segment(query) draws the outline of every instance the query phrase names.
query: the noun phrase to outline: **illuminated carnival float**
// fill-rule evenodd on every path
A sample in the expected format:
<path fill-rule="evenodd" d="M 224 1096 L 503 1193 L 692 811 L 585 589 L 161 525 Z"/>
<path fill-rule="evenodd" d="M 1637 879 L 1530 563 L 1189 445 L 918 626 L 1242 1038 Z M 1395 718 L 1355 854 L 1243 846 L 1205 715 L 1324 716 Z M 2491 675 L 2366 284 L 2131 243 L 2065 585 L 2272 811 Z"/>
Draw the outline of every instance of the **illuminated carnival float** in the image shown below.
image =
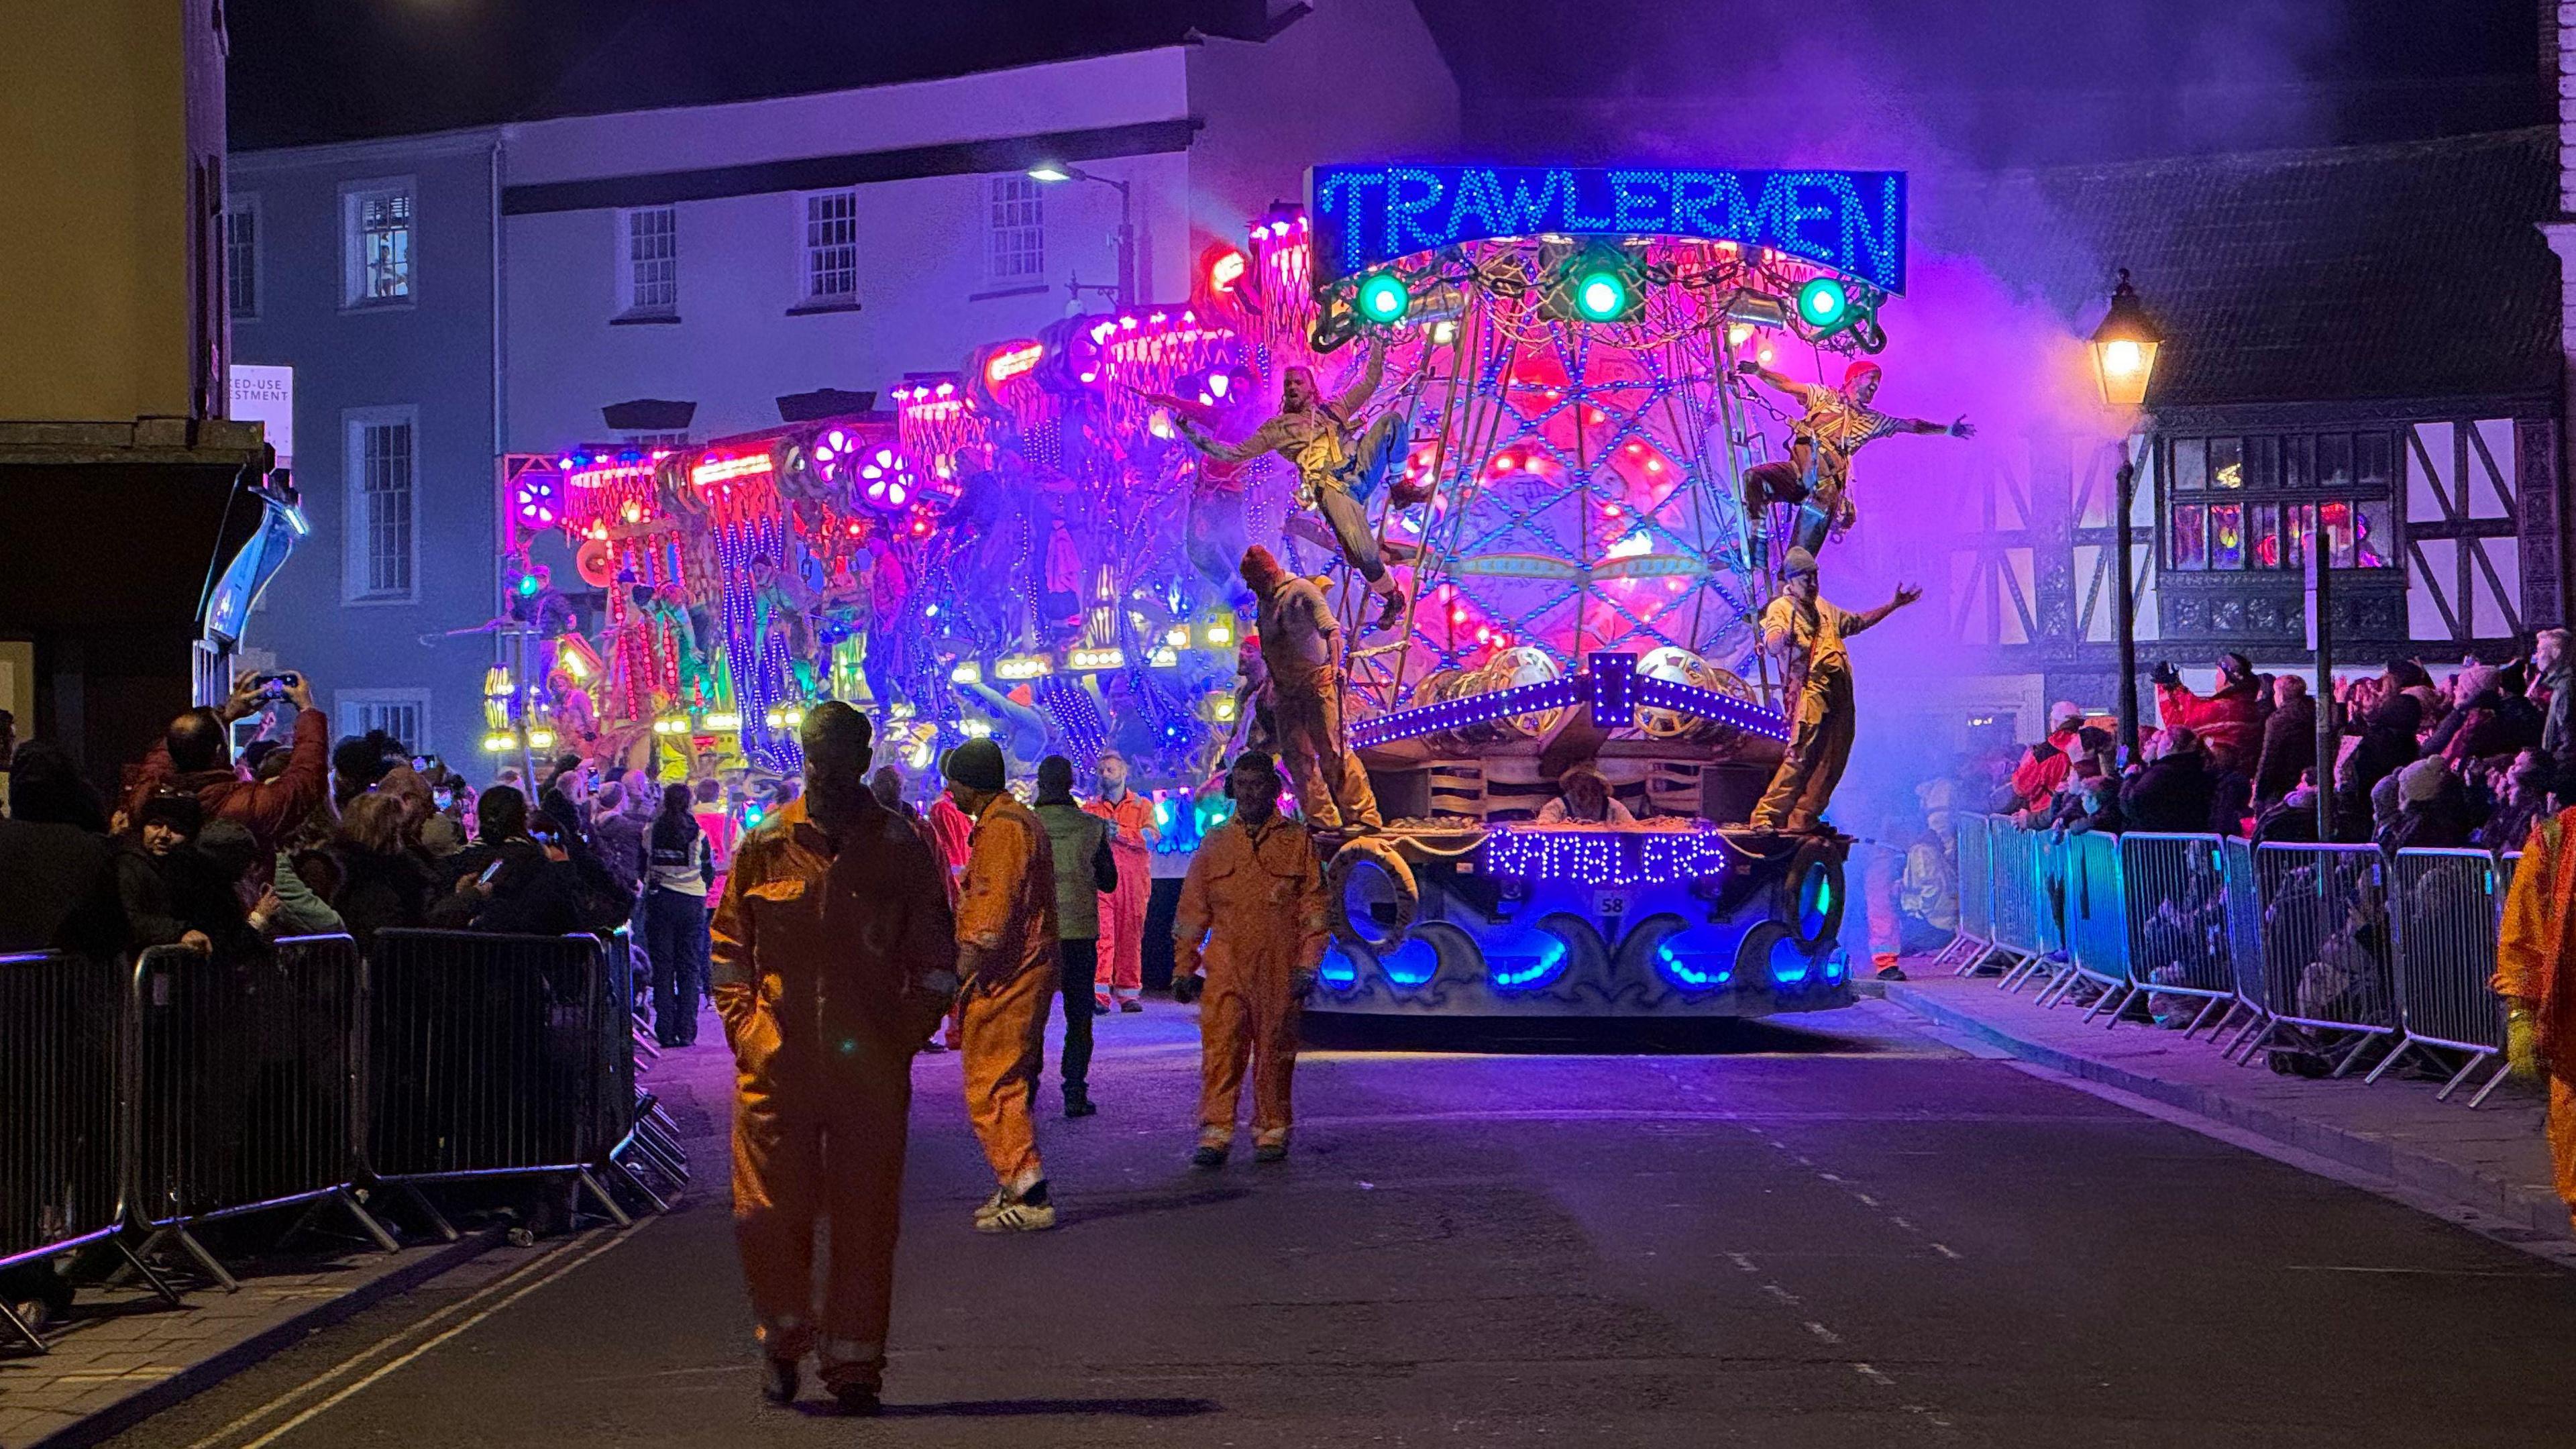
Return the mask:
<path fill-rule="evenodd" d="M 1317 167 L 1305 209 L 1278 210 L 1200 258 L 1189 301 L 1069 320 L 977 349 L 957 373 L 907 376 L 885 399 L 686 449 L 588 449 L 516 461 L 505 483 L 519 587 L 537 644 L 492 699 L 497 743 L 589 730 L 603 752 L 661 750 L 667 779 L 725 769 L 787 774 L 803 707 L 836 696 L 874 712 L 889 755 L 920 771 L 959 739 L 989 733 L 1023 771 L 1051 751 L 1085 764 L 1114 744 L 1156 790 L 1168 849 L 1186 849 L 1227 807 L 1206 786 L 1224 757 L 1261 738 L 1263 699 L 1237 672 L 1252 615 L 1234 570 L 1247 541 L 1269 545 L 1294 573 L 1325 576 L 1344 629 L 1348 733 L 1392 822 L 1378 834 L 1328 840 L 1336 938 L 1310 1011 L 1392 1015 L 1753 1015 L 1845 1005 L 1843 843 L 1834 836 L 1761 836 L 1742 828 L 1790 730 L 1753 628 L 1796 520 L 1790 508 L 1748 509 L 1743 476 L 1786 431 L 1737 368 L 1882 347 L 1879 309 L 1904 287 L 1904 178 L 1891 172 Z M 1325 397 L 1343 397 L 1374 352 L 1384 375 L 1351 427 L 1393 417 L 1401 448 L 1365 502 L 1369 526 L 1405 587 L 1395 628 L 1372 632 L 1377 607 L 1282 458 L 1216 462 L 1179 435 L 1241 440 L 1275 412 L 1286 371 L 1309 368 Z M 605 608 L 590 640 L 552 626 L 530 542 L 567 544 Z M 1567 770 L 1593 769 L 1637 823 L 1537 823 Z"/>

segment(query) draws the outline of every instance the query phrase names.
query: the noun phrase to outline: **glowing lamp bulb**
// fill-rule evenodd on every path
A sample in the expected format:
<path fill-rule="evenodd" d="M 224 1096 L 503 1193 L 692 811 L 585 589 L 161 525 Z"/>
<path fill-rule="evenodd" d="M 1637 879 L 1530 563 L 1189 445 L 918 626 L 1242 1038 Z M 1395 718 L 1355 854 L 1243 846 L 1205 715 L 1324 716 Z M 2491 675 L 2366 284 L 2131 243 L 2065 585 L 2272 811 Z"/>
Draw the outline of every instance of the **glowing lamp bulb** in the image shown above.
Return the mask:
<path fill-rule="evenodd" d="M 2137 341 L 2119 338 L 2105 344 L 2101 352 L 2102 366 L 2105 372 L 2119 377 L 2135 374 L 2143 365 L 2143 349 Z"/>
<path fill-rule="evenodd" d="M 1831 276 L 1818 276 L 1811 279 L 1802 286 L 1798 294 L 1797 303 L 1800 314 L 1809 324 L 1820 327 L 1832 326 L 1842 321 L 1849 307 L 1848 296 L 1841 282 Z"/>
<path fill-rule="evenodd" d="M 1575 296 L 1577 310 L 1588 320 L 1599 322 L 1615 319 L 1627 306 L 1628 288 L 1616 273 L 1603 271 L 1587 274 L 1578 281 Z"/>
<path fill-rule="evenodd" d="M 1752 335 L 1754 329 L 1750 324 L 1738 322 L 1729 328 L 1727 338 L 1729 346 L 1739 346 Z"/>
<path fill-rule="evenodd" d="M 1400 279 L 1389 273 L 1380 273 L 1370 277 L 1360 285 L 1357 303 L 1362 314 L 1371 322 L 1388 323 L 1401 319 L 1409 307 L 1409 290 Z"/>

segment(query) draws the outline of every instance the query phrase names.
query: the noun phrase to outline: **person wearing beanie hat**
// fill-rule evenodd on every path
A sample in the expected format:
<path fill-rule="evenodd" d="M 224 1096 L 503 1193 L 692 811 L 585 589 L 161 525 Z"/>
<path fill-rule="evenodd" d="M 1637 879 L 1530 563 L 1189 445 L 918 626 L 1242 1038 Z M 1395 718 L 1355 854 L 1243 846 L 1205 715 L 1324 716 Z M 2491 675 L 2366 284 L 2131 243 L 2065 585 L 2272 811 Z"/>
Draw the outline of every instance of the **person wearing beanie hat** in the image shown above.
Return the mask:
<path fill-rule="evenodd" d="M 2413 848 L 2457 848 L 2469 845 L 2475 829 L 2464 786 L 2437 755 L 2408 764 L 2394 774 L 2398 804 L 2393 817 L 2375 833 L 2375 843 L 2390 851 Z"/>
<path fill-rule="evenodd" d="M 737 1068 L 732 1141 L 733 1219 L 763 1362 L 762 1395 L 778 1405 L 796 1399 L 802 1357 L 816 1354 L 824 1384 L 849 1414 L 875 1413 L 882 1384 L 907 1143 L 912 1057 L 944 1014 L 957 984 L 954 926 L 937 863 L 912 824 L 879 804 L 865 781 L 874 743 L 866 717 L 845 703 L 829 700 L 808 711 L 800 729 L 806 788 L 741 840 L 713 920 L 710 986 Z M 817 1227 L 828 1244 L 817 1313 Z"/>
<path fill-rule="evenodd" d="M 970 1122 L 996 1176 L 997 1190 L 973 1215 L 976 1230 L 989 1233 L 1038 1231 L 1054 1227 L 1057 1221 L 1036 1139 L 1030 1103 L 1042 1065 L 1046 1009 L 1061 980 L 1055 871 L 1049 837 L 1040 819 L 1006 791 L 1002 750 L 988 738 L 971 738 L 951 751 L 942 765 L 949 796 L 974 824 L 956 918 L 963 1080 Z"/>
<path fill-rule="evenodd" d="M 2066 783 L 2078 752 L 2084 717 L 2083 708 L 2071 701 L 2061 700 L 2051 705 L 2048 712 L 2048 732 L 2042 741 L 2029 747 L 2015 767 L 2010 783 L 2017 801 L 2022 810 L 2047 810 L 2053 808 L 2058 790 Z"/>
<path fill-rule="evenodd" d="M 1776 503 L 1798 507 L 1793 539 L 1811 553 L 1822 547 L 1830 531 L 1837 536 L 1857 519 L 1848 496 L 1851 458 L 1863 445 L 1899 433 L 1971 438 L 1976 430 L 1963 416 L 1948 425 L 1880 413 L 1870 406 L 1883 379 L 1880 367 L 1873 361 L 1858 358 L 1846 370 L 1841 387 L 1801 383 L 1750 360 L 1738 363 L 1736 370 L 1800 401 L 1804 414 L 1793 423 L 1787 458 L 1754 465 L 1745 472 L 1746 506 L 1755 511 Z"/>
<path fill-rule="evenodd" d="M 1174 919 L 1174 996 L 1185 1000 L 1205 964 L 1205 988 L 1201 1001 L 1202 1091 L 1194 1166 L 1221 1167 L 1231 1149 L 1244 1075 L 1251 1071 L 1256 1159 L 1271 1163 L 1286 1157 L 1293 1119 L 1292 1086 L 1301 1003 L 1315 981 L 1327 940 L 1327 905 L 1317 853 L 1308 833 L 1278 813 L 1280 781 L 1271 757 L 1256 750 L 1236 756 L 1226 780 L 1236 813 L 1206 835 L 1191 861 Z"/>
<path fill-rule="evenodd" d="M 1328 602 L 1314 581 L 1289 575 L 1267 549 L 1256 544 L 1245 551 L 1239 570 L 1259 601 L 1258 628 L 1261 656 L 1269 679 L 1280 752 L 1308 823 L 1330 831 L 1353 825 L 1363 832 L 1376 830 L 1382 821 L 1367 774 L 1345 742 L 1341 705 L 1340 630 Z"/>
<path fill-rule="evenodd" d="M 1812 552 L 1792 547 L 1785 561 L 1783 590 L 1761 614 L 1761 635 L 1765 649 L 1782 656 L 1789 697 L 1794 701 L 1792 740 L 1751 819 L 1754 828 L 1803 832 L 1822 829 L 1822 816 L 1846 764 L 1856 731 L 1856 707 L 1845 637 L 1868 629 L 1921 596 L 1920 589 L 1901 584 L 1887 603 L 1858 614 L 1821 599 Z"/>
<path fill-rule="evenodd" d="M 1089 1117 L 1097 1111 L 1088 1094 L 1087 1073 L 1093 1050 L 1093 1017 L 1111 1010 L 1096 1000 L 1102 896 L 1117 889 L 1119 871 L 1110 849 L 1108 826 L 1073 798 L 1073 763 L 1063 755 L 1050 755 L 1039 761 L 1034 811 L 1048 836 L 1054 871 L 1062 1008 L 1065 1024 L 1061 1061 L 1064 1114 L 1069 1118 Z"/>

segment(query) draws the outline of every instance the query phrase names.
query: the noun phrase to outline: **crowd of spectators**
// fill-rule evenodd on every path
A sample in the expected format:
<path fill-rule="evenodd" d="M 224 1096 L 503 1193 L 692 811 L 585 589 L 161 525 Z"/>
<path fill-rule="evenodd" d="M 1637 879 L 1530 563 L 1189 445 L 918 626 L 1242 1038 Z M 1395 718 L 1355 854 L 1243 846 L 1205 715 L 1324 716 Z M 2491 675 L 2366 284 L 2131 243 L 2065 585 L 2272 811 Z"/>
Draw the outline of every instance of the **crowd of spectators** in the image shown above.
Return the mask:
<path fill-rule="evenodd" d="M 2543 630 L 2530 657 L 2499 666 L 2468 659 L 2439 682 L 2420 660 L 2393 660 L 2377 675 L 2336 681 L 2331 756 L 2319 775 L 2317 704 L 2300 676 L 2258 674 L 2242 653 L 2219 656 L 2215 687 L 2205 695 L 2188 687 L 2170 662 L 2151 672 L 2160 727 L 2143 735 L 2136 759 L 2118 760 L 2112 730 L 2069 702 L 2051 708 L 2048 734 L 2011 761 L 1988 759 L 1969 771 L 1970 796 L 2028 830 L 2205 833 L 2281 842 L 2317 842 L 2319 790 L 2333 791 L 2334 840 L 2385 847 L 2474 847 L 2517 851 L 2554 796 L 2576 799 L 2576 690 L 2570 687 L 2566 632 Z"/>
<path fill-rule="evenodd" d="M 0 952 L 59 949 L 106 957 L 167 945 L 232 959 L 254 958 L 279 938 L 344 932 L 366 946 L 383 930 L 419 927 L 534 934 L 607 933 L 641 920 L 647 893 L 669 897 L 655 922 L 671 963 L 664 999 L 669 1041 L 691 1036 L 705 971 L 705 887 L 718 873 L 738 831 L 719 788 L 695 802 L 686 787 L 659 788 L 641 772 L 592 785 L 592 768 L 575 757 L 555 762 L 534 802 L 515 782 L 477 791 L 435 759 L 415 757 L 381 731 L 332 741 L 307 679 L 295 674 L 247 675 L 223 705 L 182 712 L 126 775 L 112 806 L 61 751 L 41 741 L 18 744 L 13 721 L 0 731 L 0 763 L 8 781 L 0 827 Z"/>

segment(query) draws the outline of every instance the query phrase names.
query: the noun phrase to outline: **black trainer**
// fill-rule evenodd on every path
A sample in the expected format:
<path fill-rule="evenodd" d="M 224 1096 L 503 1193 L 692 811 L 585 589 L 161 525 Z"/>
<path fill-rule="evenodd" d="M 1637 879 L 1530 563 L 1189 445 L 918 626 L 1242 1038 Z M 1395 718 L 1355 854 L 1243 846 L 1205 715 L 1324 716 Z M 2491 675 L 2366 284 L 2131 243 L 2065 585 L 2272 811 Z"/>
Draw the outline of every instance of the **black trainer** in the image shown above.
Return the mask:
<path fill-rule="evenodd" d="M 841 1415 L 851 1417 L 873 1417 L 881 1413 L 880 1390 L 874 1386 L 863 1384 L 851 1384 L 835 1390 L 834 1397 Z"/>
<path fill-rule="evenodd" d="M 1069 1119 L 1085 1118 L 1096 1114 L 1098 1109 L 1095 1103 L 1088 1097 L 1087 1088 L 1069 1085 L 1064 1090 L 1064 1116 Z"/>

